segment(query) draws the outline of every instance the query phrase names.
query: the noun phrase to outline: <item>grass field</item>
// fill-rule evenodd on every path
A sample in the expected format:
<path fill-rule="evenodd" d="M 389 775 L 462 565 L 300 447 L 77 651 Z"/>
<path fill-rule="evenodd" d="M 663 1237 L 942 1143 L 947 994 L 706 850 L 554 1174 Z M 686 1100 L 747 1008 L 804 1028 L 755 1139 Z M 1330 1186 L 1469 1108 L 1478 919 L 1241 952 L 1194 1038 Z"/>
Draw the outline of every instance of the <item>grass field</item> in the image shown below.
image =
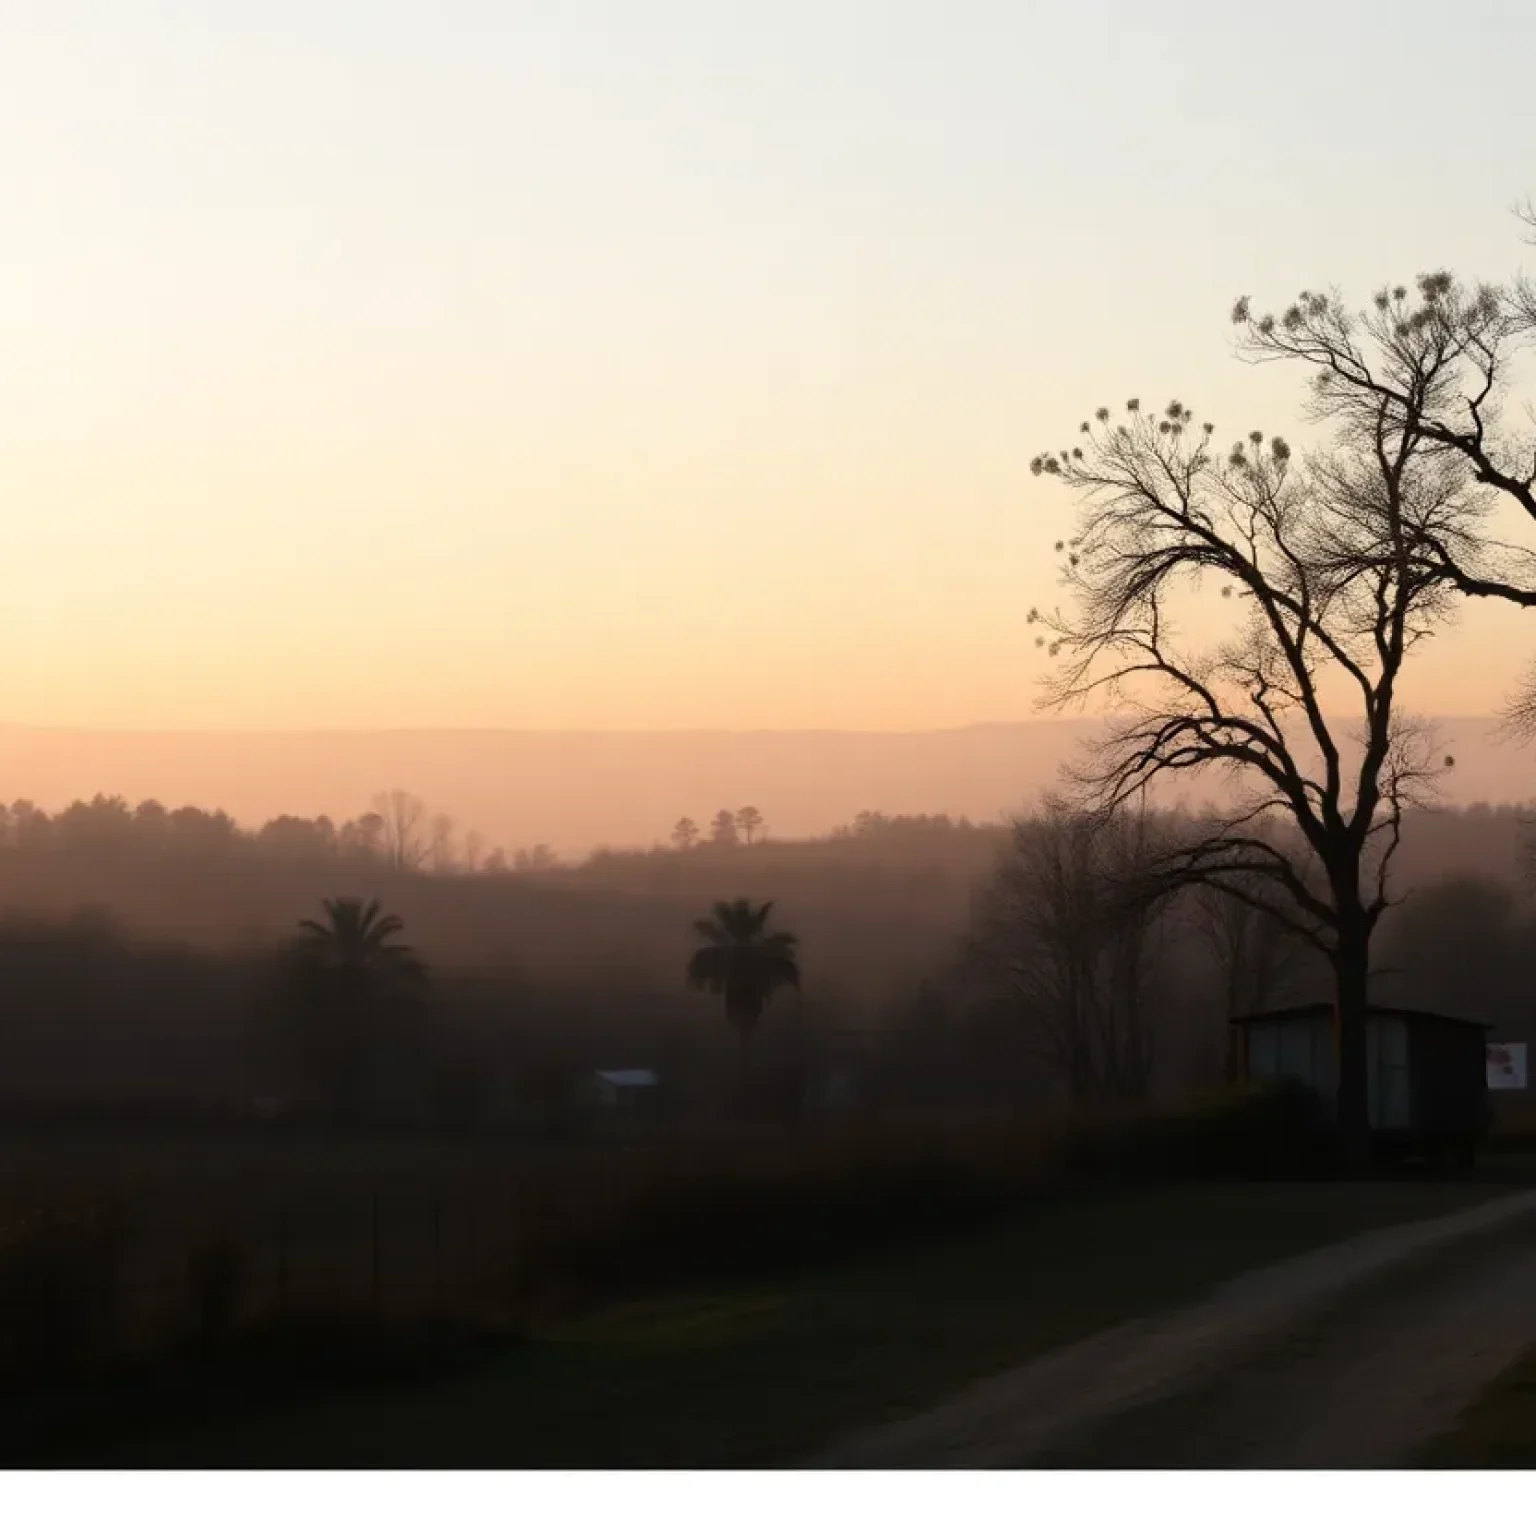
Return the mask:
<path fill-rule="evenodd" d="M 1191 1298 L 1236 1273 L 1373 1227 L 1445 1213 L 1497 1191 L 1498 1183 L 1380 1185 L 1240 1185 L 1097 1194 L 1040 1193 L 983 1226 L 833 1264 L 799 1262 L 792 1252 L 748 1283 L 680 1290 L 535 1326 L 520 1340 L 474 1348 L 435 1380 L 343 1382 L 301 1372 L 285 1382 L 269 1363 L 253 1391 L 250 1364 L 154 1373 L 73 1401 L 65 1419 L 29 1411 L 25 1434 L 7 1433 L 15 1464 L 253 1467 L 745 1467 L 795 1464 L 837 1434 L 923 1409 L 980 1377 L 1117 1322 Z"/>

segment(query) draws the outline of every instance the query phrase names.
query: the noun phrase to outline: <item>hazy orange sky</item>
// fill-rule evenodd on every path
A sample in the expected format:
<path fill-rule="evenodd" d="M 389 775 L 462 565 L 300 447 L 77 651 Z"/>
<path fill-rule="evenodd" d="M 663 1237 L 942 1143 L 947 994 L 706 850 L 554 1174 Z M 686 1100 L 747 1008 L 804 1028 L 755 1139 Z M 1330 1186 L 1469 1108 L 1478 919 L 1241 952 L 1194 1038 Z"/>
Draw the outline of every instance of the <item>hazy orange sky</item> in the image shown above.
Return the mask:
<path fill-rule="evenodd" d="M 1225 316 L 1237 292 L 1276 297 L 1335 281 L 1358 294 L 1439 263 L 1504 276 L 1523 258 L 1509 204 L 1535 187 L 1528 84 L 1536 15 L 1527 4 L 1464 3 L 1453 14 L 1427 4 L 863 3 L 612 3 L 11 0 L 0 23 L 0 515 L 4 521 L 0 720 L 95 726 L 932 727 L 1029 715 L 1037 667 L 1022 615 L 1052 589 L 1049 549 L 1069 510 L 1026 466 L 1097 404 L 1176 393 L 1223 429 L 1294 429 L 1298 378 L 1233 361 Z M 1493 611 L 1465 624 L 1417 669 L 1411 702 L 1457 715 L 1493 710 L 1536 641 L 1536 620 Z"/>

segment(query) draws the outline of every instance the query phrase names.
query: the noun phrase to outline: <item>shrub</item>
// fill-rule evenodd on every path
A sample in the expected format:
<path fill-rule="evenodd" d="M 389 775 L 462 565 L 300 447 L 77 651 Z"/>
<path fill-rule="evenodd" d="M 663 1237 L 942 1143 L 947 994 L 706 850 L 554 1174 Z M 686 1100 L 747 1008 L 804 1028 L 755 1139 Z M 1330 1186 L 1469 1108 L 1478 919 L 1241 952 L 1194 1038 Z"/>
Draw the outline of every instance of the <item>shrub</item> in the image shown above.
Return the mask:
<path fill-rule="evenodd" d="M 571 1299 L 688 1279 L 715 1282 L 791 1272 L 799 1265 L 841 1261 L 895 1242 L 933 1239 L 999 1215 L 1010 1201 L 1042 1187 L 1047 1173 L 1038 1138 L 1014 1136 L 828 1148 L 826 1157 L 787 1167 L 721 1168 L 713 1172 L 675 1172 L 633 1187 L 626 1200 L 592 1211 L 590 1220 L 528 1223 L 520 1256 L 523 1295 Z"/>
<path fill-rule="evenodd" d="M 1258 1085 L 1172 1112 L 1143 1114 L 1114 1123 L 1083 1126 L 1068 1134 L 1064 1148 L 1064 1165 L 1070 1173 L 1096 1178 L 1144 1180 L 1314 1178 L 1329 1175 L 1337 1166 L 1337 1145 L 1327 1106 L 1313 1088 L 1290 1082 Z"/>
<path fill-rule="evenodd" d="M 109 1363 L 118 1346 L 118 1309 L 128 1233 L 109 1212 L 89 1211 L 80 1213 L 43 1213 L 0 1236 L 0 1372 L 13 1383 L 36 1385 L 66 1381 Z"/>
<path fill-rule="evenodd" d="M 239 1323 L 249 1277 L 246 1254 L 235 1242 L 226 1238 L 218 1238 L 203 1243 L 193 1251 L 188 1264 L 189 1299 L 194 1342 L 206 1349 L 217 1348 L 232 1336 Z"/>

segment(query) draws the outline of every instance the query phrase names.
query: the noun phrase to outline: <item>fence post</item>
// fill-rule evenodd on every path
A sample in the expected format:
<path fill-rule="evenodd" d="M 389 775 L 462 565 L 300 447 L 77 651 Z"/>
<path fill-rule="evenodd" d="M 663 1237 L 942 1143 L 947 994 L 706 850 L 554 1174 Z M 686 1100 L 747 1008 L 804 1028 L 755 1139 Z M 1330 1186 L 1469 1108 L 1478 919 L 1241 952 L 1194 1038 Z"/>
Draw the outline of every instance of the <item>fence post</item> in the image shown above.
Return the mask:
<path fill-rule="evenodd" d="M 277 1273 L 278 1309 L 280 1313 L 286 1311 L 288 1287 L 288 1215 L 285 1207 L 280 1207 L 278 1217 L 277 1244 Z"/>
<path fill-rule="evenodd" d="M 433 1277 L 433 1295 L 434 1307 L 440 1314 L 443 1309 L 442 1227 L 441 1199 L 433 1200 L 432 1209 Z"/>
<path fill-rule="evenodd" d="M 372 1306 L 376 1313 L 379 1309 L 381 1292 L 380 1279 L 380 1235 L 379 1222 L 380 1218 L 378 1193 L 375 1191 L 372 1197 L 371 1208 L 371 1284 Z"/>

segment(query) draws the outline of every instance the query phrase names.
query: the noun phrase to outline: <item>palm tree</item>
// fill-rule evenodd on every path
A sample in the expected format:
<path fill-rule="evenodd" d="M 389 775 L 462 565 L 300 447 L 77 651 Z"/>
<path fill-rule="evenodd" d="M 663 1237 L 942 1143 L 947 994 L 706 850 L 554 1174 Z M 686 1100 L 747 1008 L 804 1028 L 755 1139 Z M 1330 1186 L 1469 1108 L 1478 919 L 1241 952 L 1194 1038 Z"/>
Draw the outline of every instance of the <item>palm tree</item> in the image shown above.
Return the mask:
<path fill-rule="evenodd" d="M 789 932 L 766 930 L 773 902 L 757 905 L 745 898 L 715 903 L 711 916 L 695 922 L 695 932 L 704 942 L 691 957 L 686 971 L 689 986 L 723 997 L 727 1019 L 738 1030 L 741 1041 L 744 1091 L 750 1067 L 750 1048 L 753 1033 L 774 994 L 783 987 L 800 989 L 800 972 L 795 953 L 799 940 Z"/>
<path fill-rule="evenodd" d="M 302 919 L 294 953 L 300 1004 L 308 1025 L 302 1047 L 307 1067 L 339 1112 L 352 1109 L 364 1059 L 382 1024 L 404 1012 L 417 1001 L 426 973 L 409 945 L 395 939 L 405 926 L 399 917 L 384 913 L 377 899 L 337 898 L 323 901 L 325 920 Z"/>
<path fill-rule="evenodd" d="M 379 901 L 345 897 L 322 901 L 327 921 L 300 920 L 300 948 L 305 954 L 343 974 L 356 977 L 389 976 L 399 979 L 419 976 L 421 968 L 408 944 L 392 942 L 395 935 L 403 931 L 404 923 L 399 917 L 383 913 Z"/>

